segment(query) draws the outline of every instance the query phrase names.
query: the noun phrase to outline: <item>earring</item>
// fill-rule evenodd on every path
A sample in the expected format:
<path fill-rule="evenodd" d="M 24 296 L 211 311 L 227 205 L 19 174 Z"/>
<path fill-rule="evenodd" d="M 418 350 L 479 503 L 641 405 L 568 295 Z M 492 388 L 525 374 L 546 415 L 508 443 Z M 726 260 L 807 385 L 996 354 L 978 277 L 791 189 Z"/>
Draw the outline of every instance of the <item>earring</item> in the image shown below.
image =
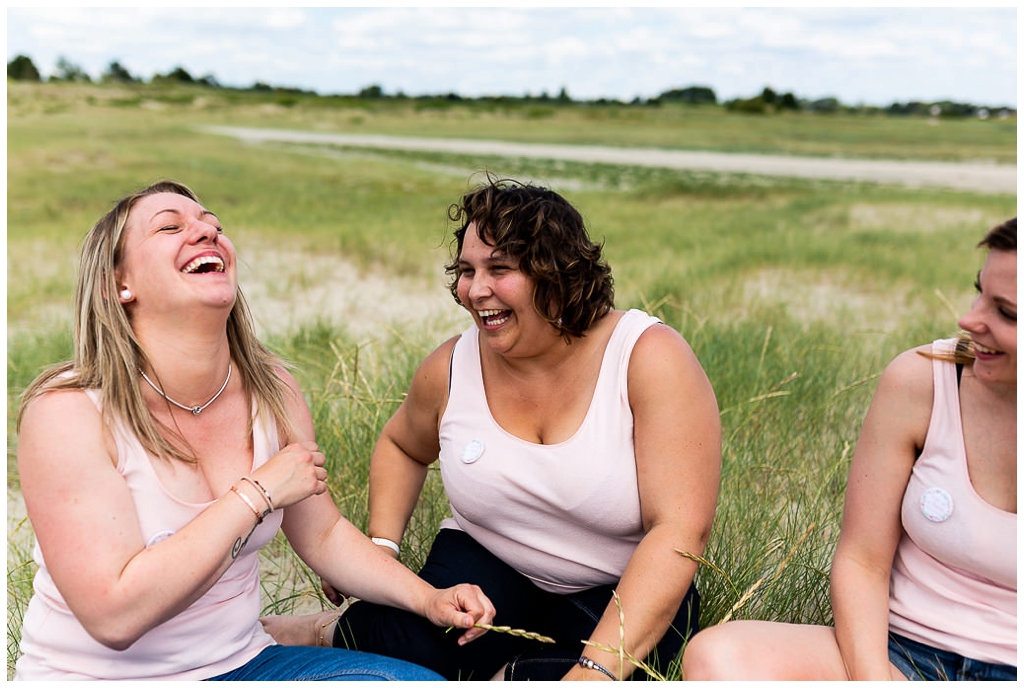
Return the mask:
<path fill-rule="evenodd" d="M 127 287 L 120 292 L 120 296 L 122 300 L 127 301 L 132 298 L 132 293 Z"/>

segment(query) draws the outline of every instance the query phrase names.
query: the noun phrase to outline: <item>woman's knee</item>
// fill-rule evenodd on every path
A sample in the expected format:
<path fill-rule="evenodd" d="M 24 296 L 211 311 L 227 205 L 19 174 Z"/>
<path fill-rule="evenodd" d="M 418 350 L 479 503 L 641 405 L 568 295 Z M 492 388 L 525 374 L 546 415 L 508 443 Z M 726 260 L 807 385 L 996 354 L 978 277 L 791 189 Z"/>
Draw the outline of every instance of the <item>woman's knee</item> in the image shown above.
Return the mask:
<path fill-rule="evenodd" d="M 742 622 L 734 622 L 707 628 L 697 633 L 687 641 L 682 660 L 682 671 L 684 680 L 724 680 L 735 679 L 740 668 L 749 664 L 756 654 L 757 648 L 742 626 Z"/>
<path fill-rule="evenodd" d="M 700 631 L 684 650 L 683 663 L 684 679 L 693 680 L 848 680 L 832 627 L 761 621 L 734 621 Z"/>

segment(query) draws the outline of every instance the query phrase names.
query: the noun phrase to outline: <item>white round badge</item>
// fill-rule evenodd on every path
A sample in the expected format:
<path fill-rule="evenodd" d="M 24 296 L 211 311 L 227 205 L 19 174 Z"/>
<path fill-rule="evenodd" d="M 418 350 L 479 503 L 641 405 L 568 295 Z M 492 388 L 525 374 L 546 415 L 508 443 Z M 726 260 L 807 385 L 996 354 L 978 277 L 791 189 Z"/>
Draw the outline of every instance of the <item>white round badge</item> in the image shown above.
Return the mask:
<path fill-rule="evenodd" d="M 954 504 L 952 496 L 944 489 L 933 487 L 925 491 L 920 500 L 920 507 L 923 514 L 928 520 L 937 523 L 943 522 L 950 518 L 954 510 Z"/>
<path fill-rule="evenodd" d="M 482 441 L 478 439 L 473 439 L 464 446 L 462 453 L 462 461 L 468 464 L 473 463 L 481 457 L 484 451 L 484 445 Z"/>
<path fill-rule="evenodd" d="M 158 532 L 152 536 L 146 544 L 147 548 L 152 546 L 170 537 L 174 534 L 174 531 L 168 530 L 164 530 Z"/>

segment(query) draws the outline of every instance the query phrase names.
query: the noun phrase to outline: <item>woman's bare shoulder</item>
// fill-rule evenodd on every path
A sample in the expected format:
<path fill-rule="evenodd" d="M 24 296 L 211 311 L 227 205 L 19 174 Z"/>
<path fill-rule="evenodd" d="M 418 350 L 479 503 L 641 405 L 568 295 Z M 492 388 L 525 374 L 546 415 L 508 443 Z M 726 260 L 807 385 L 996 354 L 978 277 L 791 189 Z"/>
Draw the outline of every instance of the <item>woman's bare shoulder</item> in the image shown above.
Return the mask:
<path fill-rule="evenodd" d="M 83 389 L 53 389 L 42 392 L 26 403 L 18 430 L 18 457 L 19 471 L 23 476 L 28 465 L 71 468 L 78 459 L 88 463 L 89 456 L 102 456 L 104 461 L 116 461 L 116 452 L 111 434 L 97 405 Z"/>
<path fill-rule="evenodd" d="M 446 388 L 451 359 L 456 344 L 460 341 L 461 335 L 455 335 L 442 343 L 423 359 L 416 372 L 415 381 L 434 383 L 439 379 L 444 379 Z"/>
<path fill-rule="evenodd" d="M 932 373 L 933 359 L 927 356 L 932 350 L 932 346 L 928 344 L 909 349 L 899 354 L 887 365 L 882 374 L 879 384 L 879 389 L 885 389 L 895 393 L 929 399 L 929 405 L 933 391 L 933 380 Z"/>
<path fill-rule="evenodd" d="M 81 416 L 94 417 L 99 415 L 99 410 L 96 404 L 83 388 L 44 388 L 33 395 L 31 399 L 26 401 L 22 410 L 22 429 L 27 424 L 31 426 L 40 421 L 49 419 L 56 420 L 63 418 L 69 420 Z"/>

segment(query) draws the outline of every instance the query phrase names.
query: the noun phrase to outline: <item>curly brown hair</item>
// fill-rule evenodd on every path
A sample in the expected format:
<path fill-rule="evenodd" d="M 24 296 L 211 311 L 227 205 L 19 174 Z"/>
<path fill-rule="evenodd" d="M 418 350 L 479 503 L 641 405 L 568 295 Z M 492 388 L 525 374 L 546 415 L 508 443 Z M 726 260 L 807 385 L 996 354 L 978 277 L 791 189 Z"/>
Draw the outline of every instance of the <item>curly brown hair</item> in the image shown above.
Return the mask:
<path fill-rule="evenodd" d="M 978 244 L 977 247 L 1010 252 L 1016 252 L 1016 240 L 1017 218 L 1015 217 L 993 227 Z"/>
<path fill-rule="evenodd" d="M 458 296 L 458 284 L 462 271 L 458 263 L 468 226 L 474 223 L 482 241 L 517 261 L 518 269 L 535 283 L 533 302 L 536 312 L 566 337 L 582 337 L 591 326 L 614 307 L 614 291 L 611 270 L 602 255 L 603 244 L 592 242 L 579 212 L 559 194 L 549 189 L 487 174 L 486 182 L 463 196 L 460 203 L 452 204 L 448 210 L 448 218 L 457 225 L 451 241 L 451 261 L 445 265 L 446 274 L 450 276 L 449 288 L 457 303 L 463 305 Z"/>

